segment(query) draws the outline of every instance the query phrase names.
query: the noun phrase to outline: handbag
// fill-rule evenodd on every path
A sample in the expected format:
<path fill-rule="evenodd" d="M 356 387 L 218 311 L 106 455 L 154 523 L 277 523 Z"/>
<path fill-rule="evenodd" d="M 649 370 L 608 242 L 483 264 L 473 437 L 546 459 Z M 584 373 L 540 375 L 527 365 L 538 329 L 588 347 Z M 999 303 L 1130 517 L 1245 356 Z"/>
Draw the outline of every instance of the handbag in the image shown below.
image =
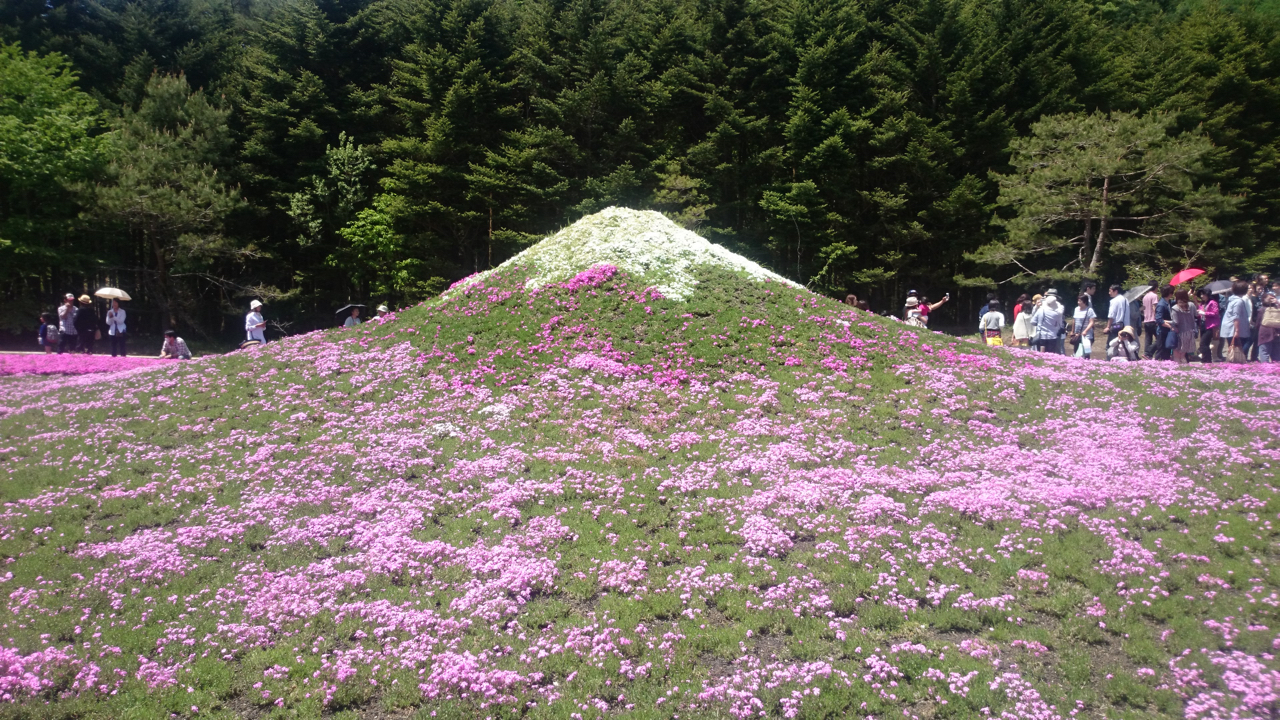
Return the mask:
<path fill-rule="evenodd" d="M 102 338 L 101 331 L 100 329 L 95 329 L 94 336 L 94 340 L 99 342 Z"/>
<path fill-rule="evenodd" d="M 1261 326 L 1274 329 L 1280 329 L 1280 307 L 1269 307 L 1264 308 Z"/>

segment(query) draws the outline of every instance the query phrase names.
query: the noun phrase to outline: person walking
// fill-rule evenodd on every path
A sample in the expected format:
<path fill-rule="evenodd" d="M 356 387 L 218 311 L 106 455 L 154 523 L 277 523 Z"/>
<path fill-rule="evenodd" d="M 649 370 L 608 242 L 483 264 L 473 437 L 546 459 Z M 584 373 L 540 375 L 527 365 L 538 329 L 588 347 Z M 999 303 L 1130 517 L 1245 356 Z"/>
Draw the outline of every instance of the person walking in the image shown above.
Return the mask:
<path fill-rule="evenodd" d="M 1096 318 L 1096 313 L 1092 306 L 1092 297 L 1086 293 L 1082 293 L 1078 298 L 1078 305 L 1073 314 L 1073 323 L 1072 340 L 1075 344 L 1074 356 L 1090 360 L 1094 339 L 1094 329 Z"/>
<path fill-rule="evenodd" d="M 120 307 L 119 299 L 112 299 L 110 308 L 106 314 L 106 321 L 107 325 L 112 357 L 125 357 L 127 336 L 126 311 Z"/>
<path fill-rule="evenodd" d="M 1217 361 L 1221 362 L 1221 339 L 1217 337 L 1221 316 L 1220 306 L 1215 297 L 1206 287 L 1200 290 L 1201 303 L 1197 313 L 1200 321 L 1200 333 L 1199 350 L 1200 362 L 1208 364 L 1213 362 L 1216 353 Z"/>
<path fill-rule="evenodd" d="M 1137 362 L 1141 356 L 1139 344 L 1136 338 L 1132 327 L 1126 326 L 1118 333 L 1116 338 L 1108 342 L 1107 353 L 1108 360 L 1115 362 Z"/>
<path fill-rule="evenodd" d="M 1195 351 L 1196 312 L 1190 302 L 1190 292 L 1185 289 L 1180 289 L 1175 292 L 1174 303 L 1170 309 L 1169 333 L 1166 344 L 1171 351 L 1174 360 L 1179 364 L 1188 364 L 1189 358 Z"/>
<path fill-rule="evenodd" d="M 250 305 L 250 311 L 246 316 L 245 322 L 246 338 L 246 343 L 266 344 L 265 331 L 266 322 L 260 311 L 264 304 L 255 298 Z"/>
<path fill-rule="evenodd" d="M 77 331 L 75 325 L 75 318 L 77 310 L 75 303 L 75 296 L 70 293 L 65 295 L 63 304 L 58 308 L 59 330 L 61 338 L 58 348 L 58 355 L 68 351 L 74 352 L 77 345 Z"/>
<path fill-rule="evenodd" d="M 1128 303 L 1123 295 L 1121 286 L 1117 284 L 1112 284 L 1109 289 L 1110 298 L 1108 313 L 1108 343 L 1115 338 L 1124 327 L 1131 326 Z"/>
<path fill-rule="evenodd" d="M 1001 309 L 1001 302 L 997 299 L 992 299 L 988 305 L 988 311 L 983 316 L 979 324 L 979 329 L 985 341 L 988 346 L 1003 346 L 1003 340 L 1002 333 L 1005 319 Z"/>
<path fill-rule="evenodd" d="M 1226 362 L 1241 364 L 1246 363 L 1245 346 L 1244 342 L 1252 335 L 1249 320 L 1252 315 L 1252 308 L 1246 295 L 1250 286 L 1244 281 L 1238 280 L 1233 283 L 1232 292 L 1227 301 L 1222 317 L 1219 333 L 1225 345 L 1224 350 Z"/>
<path fill-rule="evenodd" d="M 1033 345 L 1037 352 L 1056 351 L 1058 340 L 1064 324 L 1063 309 L 1055 294 L 1050 290 L 1033 314 L 1032 323 L 1034 328 Z"/>
<path fill-rule="evenodd" d="M 164 359 L 173 359 L 188 360 L 193 357 L 183 338 L 177 336 L 176 331 L 171 329 L 166 331 L 165 330 L 163 343 L 159 358 Z"/>
<path fill-rule="evenodd" d="M 91 298 L 87 295 L 81 295 L 78 299 L 80 305 L 77 309 L 74 323 L 79 337 L 79 345 L 78 350 L 86 354 L 93 354 L 94 345 L 100 334 L 99 322 Z"/>

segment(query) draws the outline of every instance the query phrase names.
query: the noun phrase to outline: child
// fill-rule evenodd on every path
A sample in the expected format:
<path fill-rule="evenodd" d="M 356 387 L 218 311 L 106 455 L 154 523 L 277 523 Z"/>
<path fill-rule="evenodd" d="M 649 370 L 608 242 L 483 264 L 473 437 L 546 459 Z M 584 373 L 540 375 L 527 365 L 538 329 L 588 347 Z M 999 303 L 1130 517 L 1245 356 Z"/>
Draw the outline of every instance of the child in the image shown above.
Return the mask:
<path fill-rule="evenodd" d="M 44 349 L 45 354 L 51 354 L 55 352 L 59 344 L 60 338 L 59 327 L 52 314 L 47 312 L 42 314 L 41 319 L 42 323 L 40 327 L 38 335 L 40 344 Z"/>

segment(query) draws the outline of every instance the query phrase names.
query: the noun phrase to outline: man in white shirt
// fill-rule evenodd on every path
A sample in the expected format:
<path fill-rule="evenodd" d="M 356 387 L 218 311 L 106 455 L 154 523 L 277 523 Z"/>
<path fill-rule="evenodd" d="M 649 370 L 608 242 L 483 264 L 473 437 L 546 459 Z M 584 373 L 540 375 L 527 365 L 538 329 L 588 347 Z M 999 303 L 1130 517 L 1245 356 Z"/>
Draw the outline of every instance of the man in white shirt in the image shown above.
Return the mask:
<path fill-rule="evenodd" d="M 256 342 L 260 344 L 265 344 L 265 320 L 260 311 L 263 305 L 259 300 L 253 300 L 250 306 L 252 310 L 246 315 L 245 324 L 245 328 L 247 336 L 246 342 Z"/>
<path fill-rule="evenodd" d="M 1108 344 L 1117 337 L 1122 329 L 1127 326 L 1131 326 L 1129 304 L 1122 292 L 1121 285 L 1113 284 L 1109 289 L 1110 301 L 1108 315 Z"/>
<path fill-rule="evenodd" d="M 75 296 L 70 293 L 65 295 L 64 302 L 58 309 L 59 329 L 62 339 L 58 347 L 58 354 L 63 354 L 64 351 L 74 351 L 77 345 L 78 333 L 75 323 L 77 311 L 75 304 Z"/>

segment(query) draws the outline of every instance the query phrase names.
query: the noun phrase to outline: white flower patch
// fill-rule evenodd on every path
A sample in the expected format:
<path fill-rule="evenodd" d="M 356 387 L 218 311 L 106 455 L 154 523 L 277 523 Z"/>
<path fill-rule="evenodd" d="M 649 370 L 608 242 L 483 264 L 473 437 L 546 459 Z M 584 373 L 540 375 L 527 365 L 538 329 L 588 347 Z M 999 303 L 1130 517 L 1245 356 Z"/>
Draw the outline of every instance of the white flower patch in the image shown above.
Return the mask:
<path fill-rule="evenodd" d="M 562 282 L 595 265 L 610 264 L 643 281 L 669 299 L 685 300 L 697 283 L 692 272 L 697 266 L 708 265 L 739 271 L 756 280 L 771 280 L 799 289 L 801 286 L 688 230 L 681 228 L 661 213 L 611 207 L 580 220 L 511 258 L 494 270 L 517 266 L 532 272 L 525 287 L 532 290 L 551 283 Z M 493 271 L 486 271 L 461 282 L 450 290 L 455 291 L 481 281 Z"/>

